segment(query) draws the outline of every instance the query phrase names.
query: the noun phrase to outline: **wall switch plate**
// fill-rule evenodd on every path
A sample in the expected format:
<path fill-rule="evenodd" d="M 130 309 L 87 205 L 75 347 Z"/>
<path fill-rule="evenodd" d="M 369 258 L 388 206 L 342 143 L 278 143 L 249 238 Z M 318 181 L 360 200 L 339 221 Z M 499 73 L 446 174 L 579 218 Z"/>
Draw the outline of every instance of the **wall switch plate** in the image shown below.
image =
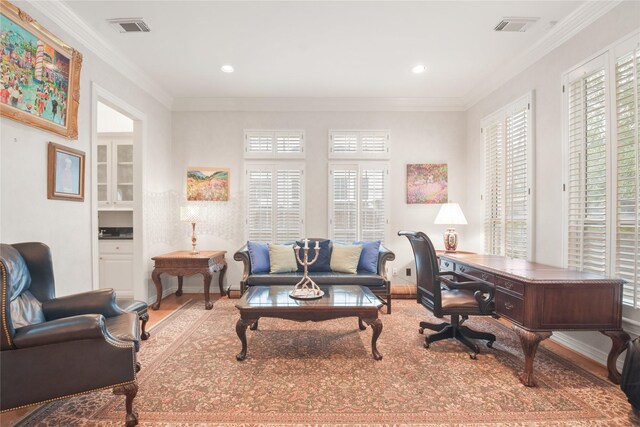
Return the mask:
<path fill-rule="evenodd" d="M 409 277 L 411 276 L 411 268 L 406 268 L 406 276 Z"/>
<path fill-rule="evenodd" d="M 394 267 L 392 270 L 392 274 L 393 276 L 397 276 L 398 273 L 397 268 Z"/>

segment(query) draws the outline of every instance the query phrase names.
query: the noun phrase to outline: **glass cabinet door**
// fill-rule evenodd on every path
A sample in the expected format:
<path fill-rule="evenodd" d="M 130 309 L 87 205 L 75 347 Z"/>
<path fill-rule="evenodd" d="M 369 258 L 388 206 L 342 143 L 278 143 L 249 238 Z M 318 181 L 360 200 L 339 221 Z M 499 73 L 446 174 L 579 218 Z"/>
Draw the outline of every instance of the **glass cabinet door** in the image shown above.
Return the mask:
<path fill-rule="evenodd" d="M 116 143 L 113 146 L 114 153 L 113 158 L 116 162 L 116 192 L 115 197 L 118 202 L 133 202 L 133 145 L 129 143 L 125 144 Z"/>
<path fill-rule="evenodd" d="M 108 152 L 108 146 L 102 144 L 97 146 L 97 194 L 98 202 L 104 204 L 109 204 L 109 177 Z"/>

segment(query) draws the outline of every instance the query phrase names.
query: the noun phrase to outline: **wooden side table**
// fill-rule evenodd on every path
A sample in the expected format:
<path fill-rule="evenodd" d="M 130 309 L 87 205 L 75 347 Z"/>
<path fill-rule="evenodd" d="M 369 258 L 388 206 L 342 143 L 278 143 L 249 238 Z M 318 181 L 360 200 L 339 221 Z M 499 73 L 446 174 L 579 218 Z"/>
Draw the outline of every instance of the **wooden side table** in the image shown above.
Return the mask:
<path fill-rule="evenodd" d="M 157 301 L 150 307 L 154 310 L 158 310 L 160 306 L 162 297 L 162 284 L 160 278 L 161 274 L 165 274 L 178 277 L 178 289 L 176 292 L 176 297 L 182 295 L 183 277 L 198 274 L 202 274 L 204 278 L 205 307 L 208 311 L 214 306 L 210 301 L 210 286 L 213 273 L 220 271 L 219 278 L 219 286 L 221 295 L 225 294 L 223 288 L 223 280 L 227 267 L 225 256 L 226 251 L 202 251 L 198 254 L 193 254 L 189 251 L 176 251 L 151 258 L 155 263 L 154 269 L 152 273 L 152 279 L 155 285 L 157 293 Z"/>

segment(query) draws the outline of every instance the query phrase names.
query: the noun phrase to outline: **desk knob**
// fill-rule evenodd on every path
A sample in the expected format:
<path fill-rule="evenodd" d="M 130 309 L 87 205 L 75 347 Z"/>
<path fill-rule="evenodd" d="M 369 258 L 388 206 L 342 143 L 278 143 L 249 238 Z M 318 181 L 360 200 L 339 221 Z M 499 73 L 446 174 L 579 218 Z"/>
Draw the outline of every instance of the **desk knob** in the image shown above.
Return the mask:
<path fill-rule="evenodd" d="M 512 310 L 514 307 L 514 305 L 513 304 L 509 302 L 505 302 L 504 305 L 505 309 L 508 311 Z"/>
<path fill-rule="evenodd" d="M 505 288 L 511 290 L 513 287 L 513 283 L 508 281 L 506 281 L 504 285 L 505 285 Z"/>
<path fill-rule="evenodd" d="M 466 271 L 466 269 L 463 265 L 462 267 L 461 265 L 460 270 L 462 272 Z"/>

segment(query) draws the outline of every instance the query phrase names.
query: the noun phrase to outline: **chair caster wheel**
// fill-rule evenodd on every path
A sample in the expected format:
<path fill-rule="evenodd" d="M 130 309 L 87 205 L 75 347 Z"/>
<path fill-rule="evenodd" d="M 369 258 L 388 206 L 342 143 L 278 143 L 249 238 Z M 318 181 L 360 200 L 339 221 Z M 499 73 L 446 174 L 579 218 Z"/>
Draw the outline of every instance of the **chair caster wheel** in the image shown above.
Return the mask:
<path fill-rule="evenodd" d="M 477 354 L 475 353 L 469 353 L 469 355 L 470 359 L 475 360 L 477 360 Z"/>
<path fill-rule="evenodd" d="M 423 329 L 422 327 L 418 329 L 419 334 L 423 334 L 424 332 L 424 327 Z"/>
<path fill-rule="evenodd" d="M 486 344 L 487 347 L 489 348 L 493 348 L 494 341 L 488 341 Z"/>
<path fill-rule="evenodd" d="M 424 348 L 427 349 L 430 347 L 430 343 L 426 342 L 424 344 Z"/>

